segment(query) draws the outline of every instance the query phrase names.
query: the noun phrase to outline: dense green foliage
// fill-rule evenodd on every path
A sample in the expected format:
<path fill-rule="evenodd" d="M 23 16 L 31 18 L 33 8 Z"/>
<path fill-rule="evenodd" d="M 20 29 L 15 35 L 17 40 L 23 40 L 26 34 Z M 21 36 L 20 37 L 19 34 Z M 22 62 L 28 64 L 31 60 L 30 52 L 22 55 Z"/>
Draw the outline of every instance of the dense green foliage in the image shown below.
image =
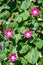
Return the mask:
<path fill-rule="evenodd" d="M 11 62 L 8 60 L 9 54 L 13 53 L 17 53 L 18 54 L 18 58 L 16 62 L 12 63 L 12 65 L 38 65 L 36 64 L 41 65 L 43 65 L 43 0 L 0 0 L 0 47 L 1 45 L 0 50 L 0 64 L 3 65 L 11 65 Z M 5 37 L 4 32 L 6 29 L 12 29 L 14 33 L 14 36 L 13 34 L 12 38 L 9 39 Z M 30 12 L 31 8 L 34 8 L 32 7 L 37 7 L 38 8 L 40 12 L 38 16 L 36 16 L 36 17 L 31 15 Z M 29 39 L 24 38 L 24 32 L 28 29 L 30 29 L 32 33 L 32 37 Z M 2 50 L 1 48 L 2 46 Z"/>

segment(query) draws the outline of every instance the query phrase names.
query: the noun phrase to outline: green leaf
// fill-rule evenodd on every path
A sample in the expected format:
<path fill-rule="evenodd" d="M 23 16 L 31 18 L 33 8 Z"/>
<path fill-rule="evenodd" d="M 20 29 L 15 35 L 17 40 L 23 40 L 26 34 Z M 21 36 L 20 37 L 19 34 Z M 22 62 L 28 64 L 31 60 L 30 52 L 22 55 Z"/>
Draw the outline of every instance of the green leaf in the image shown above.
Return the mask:
<path fill-rule="evenodd" d="M 39 24 L 42 28 L 43 26 L 43 22 L 40 22 Z"/>
<path fill-rule="evenodd" d="M 14 46 L 12 49 L 11 53 L 17 53 L 17 52 L 16 48 L 18 48 Z"/>
<path fill-rule="evenodd" d="M 43 40 L 37 40 L 35 43 L 36 47 L 40 49 L 43 47 Z"/>
<path fill-rule="evenodd" d="M 30 29 L 35 30 L 37 30 L 39 26 L 39 24 L 35 21 L 33 21 L 30 25 Z"/>
<path fill-rule="evenodd" d="M 29 63 L 34 64 L 37 62 L 38 58 L 38 51 L 35 47 L 35 49 L 32 49 L 30 53 L 29 51 L 28 54 L 23 57 L 29 62 Z"/>
<path fill-rule="evenodd" d="M 21 61 L 19 60 L 16 61 L 16 62 L 11 65 L 22 65 Z"/>
<path fill-rule="evenodd" d="M 10 62 L 9 61 L 5 62 L 4 60 L 3 65 L 10 65 Z"/>
<path fill-rule="evenodd" d="M 2 11 L 4 9 L 8 9 L 9 11 L 10 7 L 8 6 L 6 5 L 8 4 L 4 4 L 0 7 L 0 11 Z"/>
<path fill-rule="evenodd" d="M 16 38 L 15 42 L 17 43 L 21 38 L 21 34 L 19 33 L 20 34 L 15 34 L 15 40 Z"/>
<path fill-rule="evenodd" d="M 21 15 L 23 19 L 23 20 L 27 20 L 30 15 L 29 16 L 29 11 L 25 10 Z"/>
<path fill-rule="evenodd" d="M 19 60 L 21 61 L 22 65 L 27 65 L 27 62 L 24 58 L 20 57 Z"/>
<path fill-rule="evenodd" d="M 29 11 L 25 10 L 25 11 L 16 17 L 15 17 L 14 21 L 18 22 L 19 23 L 23 21 L 21 20 L 25 21 L 23 20 L 27 20 L 30 15 L 29 16 Z"/>
<path fill-rule="evenodd" d="M 20 9 L 23 10 L 25 10 L 29 8 L 30 6 L 30 2 L 31 4 L 30 0 L 27 0 L 23 1 L 23 2 Z"/>
<path fill-rule="evenodd" d="M 0 0 L 0 4 L 2 1 L 4 0 Z"/>
<path fill-rule="evenodd" d="M 0 14 L 0 18 L 4 19 L 8 19 L 10 15 L 10 12 L 6 10 L 7 11 L 5 11 Z"/>
<path fill-rule="evenodd" d="M 18 31 L 23 34 L 24 34 L 24 33 L 26 30 L 27 29 L 23 26 L 22 26 L 18 28 Z"/>
<path fill-rule="evenodd" d="M 42 56 L 38 62 L 38 65 L 43 65 L 43 58 Z"/>
<path fill-rule="evenodd" d="M 31 3 L 30 6 L 31 8 L 38 7 L 38 6 L 33 3 Z"/>
<path fill-rule="evenodd" d="M 23 45 L 21 50 L 18 52 L 21 54 L 23 54 L 27 52 L 29 48 L 28 44 L 24 45 Z"/>
<path fill-rule="evenodd" d="M 0 51 L 0 61 L 4 60 L 6 58 L 6 54 L 4 52 Z"/>
<path fill-rule="evenodd" d="M 2 22 L 2 21 L 0 18 L 0 26 Z"/>
<path fill-rule="evenodd" d="M 17 28 L 19 25 L 17 21 L 14 21 L 12 24 L 12 22 L 6 25 L 6 29 L 13 29 L 15 26 Z"/>
<path fill-rule="evenodd" d="M 19 15 L 14 19 L 15 21 L 20 23 L 22 20 L 22 16 Z"/>
<path fill-rule="evenodd" d="M 43 0 L 37 0 L 38 4 L 42 3 L 43 1 Z"/>

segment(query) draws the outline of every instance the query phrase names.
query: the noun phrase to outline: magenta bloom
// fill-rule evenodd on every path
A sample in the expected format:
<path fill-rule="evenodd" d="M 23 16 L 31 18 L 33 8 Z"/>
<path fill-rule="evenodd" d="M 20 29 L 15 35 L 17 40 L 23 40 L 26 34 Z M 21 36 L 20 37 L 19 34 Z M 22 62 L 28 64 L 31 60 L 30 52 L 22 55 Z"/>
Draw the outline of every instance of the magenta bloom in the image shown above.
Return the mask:
<path fill-rule="evenodd" d="M 5 32 L 4 32 L 6 37 L 9 38 L 11 38 L 13 36 L 13 32 L 10 28 L 10 30 L 5 30 Z"/>
<path fill-rule="evenodd" d="M 25 31 L 24 34 L 24 38 L 31 38 L 32 37 L 32 33 L 29 29 Z"/>
<path fill-rule="evenodd" d="M 10 54 L 9 57 L 9 61 L 11 62 L 15 62 L 17 59 L 17 54 Z"/>
<path fill-rule="evenodd" d="M 33 16 L 38 16 L 39 12 L 38 8 L 32 8 L 30 12 L 32 15 Z"/>

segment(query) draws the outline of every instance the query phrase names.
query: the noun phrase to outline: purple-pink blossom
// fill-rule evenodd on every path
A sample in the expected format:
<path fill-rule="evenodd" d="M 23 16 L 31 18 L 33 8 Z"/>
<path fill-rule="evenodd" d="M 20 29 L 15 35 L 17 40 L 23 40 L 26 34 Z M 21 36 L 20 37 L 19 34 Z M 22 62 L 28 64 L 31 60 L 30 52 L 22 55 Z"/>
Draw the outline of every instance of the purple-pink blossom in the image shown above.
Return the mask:
<path fill-rule="evenodd" d="M 5 32 L 4 33 L 7 38 L 11 38 L 13 36 L 13 32 L 10 28 L 9 30 L 5 30 Z"/>
<path fill-rule="evenodd" d="M 15 62 L 17 59 L 17 54 L 10 54 L 9 57 L 9 61 L 11 62 Z"/>
<path fill-rule="evenodd" d="M 39 12 L 39 9 L 37 8 L 32 8 L 30 11 L 31 15 L 34 16 L 38 16 Z"/>
<path fill-rule="evenodd" d="M 25 31 L 24 34 L 24 38 L 31 38 L 32 37 L 32 33 L 29 29 Z"/>

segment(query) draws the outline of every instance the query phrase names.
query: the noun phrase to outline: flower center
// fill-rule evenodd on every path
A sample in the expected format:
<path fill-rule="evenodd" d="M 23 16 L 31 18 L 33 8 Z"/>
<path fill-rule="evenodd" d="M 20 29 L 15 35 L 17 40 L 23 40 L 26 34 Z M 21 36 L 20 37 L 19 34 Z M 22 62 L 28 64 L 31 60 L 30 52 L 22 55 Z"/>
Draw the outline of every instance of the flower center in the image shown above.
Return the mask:
<path fill-rule="evenodd" d="M 9 32 L 6 34 L 11 35 L 11 33 Z"/>
<path fill-rule="evenodd" d="M 36 9 L 33 13 L 36 14 L 37 14 L 37 13 Z"/>
<path fill-rule="evenodd" d="M 10 58 L 14 60 L 16 58 L 13 56 Z"/>
<path fill-rule="evenodd" d="M 29 33 L 25 34 L 28 36 L 31 34 Z"/>

